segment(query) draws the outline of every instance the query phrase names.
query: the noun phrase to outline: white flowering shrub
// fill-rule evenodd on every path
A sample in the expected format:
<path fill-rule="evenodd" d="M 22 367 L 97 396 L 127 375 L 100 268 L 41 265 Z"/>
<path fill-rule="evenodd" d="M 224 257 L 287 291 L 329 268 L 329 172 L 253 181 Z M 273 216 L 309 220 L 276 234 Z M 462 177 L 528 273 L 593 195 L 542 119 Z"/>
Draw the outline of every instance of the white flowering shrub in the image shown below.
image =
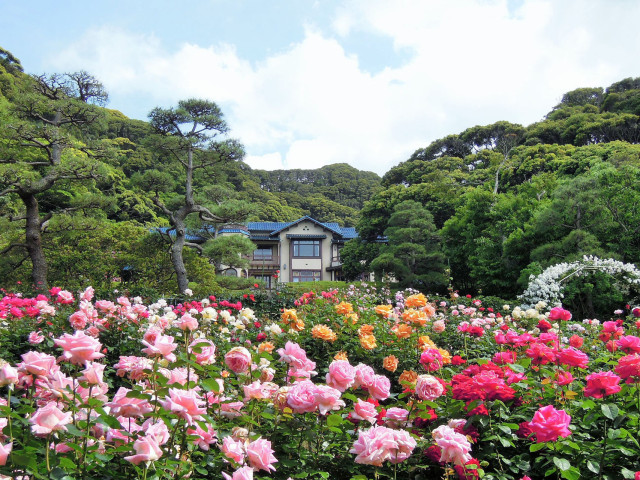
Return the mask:
<path fill-rule="evenodd" d="M 582 260 L 566 263 L 560 263 L 549 267 L 537 276 L 531 275 L 528 287 L 518 298 L 523 301 L 522 309 L 527 309 L 539 302 L 546 302 L 550 305 L 559 305 L 563 297 L 563 284 L 571 278 L 587 276 L 595 272 L 603 272 L 615 278 L 622 289 L 628 290 L 631 285 L 640 285 L 640 272 L 634 264 L 624 263 L 610 258 L 604 259 L 594 256 L 584 256 Z"/>

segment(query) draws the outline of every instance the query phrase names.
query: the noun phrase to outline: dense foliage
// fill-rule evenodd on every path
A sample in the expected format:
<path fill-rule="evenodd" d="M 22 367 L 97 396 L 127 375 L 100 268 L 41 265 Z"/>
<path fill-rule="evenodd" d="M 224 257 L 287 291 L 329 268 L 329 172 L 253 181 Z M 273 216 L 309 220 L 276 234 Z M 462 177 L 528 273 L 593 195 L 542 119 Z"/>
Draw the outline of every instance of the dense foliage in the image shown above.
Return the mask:
<path fill-rule="evenodd" d="M 640 87 L 640 79 L 626 79 L 607 88 L 581 88 L 565 94 L 561 102 L 541 121 L 526 127 L 503 121 L 488 126 L 477 126 L 435 141 L 386 173 L 382 179 L 383 188 L 362 208 L 358 228 L 361 239 L 344 252 L 345 263 L 355 266 L 346 272 L 353 277 L 376 263 L 375 255 L 384 255 L 375 242 L 388 230 L 395 207 L 407 201 L 416 201 L 430 212 L 437 228 L 437 237 L 432 248 L 441 240 L 440 252 L 445 256 L 455 288 L 471 292 L 512 297 L 526 289 L 530 275 L 538 274 L 551 265 L 580 259 L 585 255 L 594 255 L 637 264 L 640 260 L 640 149 Z M 367 252 L 374 257 L 359 269 L 350 254 Z M 583 289 L 583 314 L 593 316 L 598 311 L 588 306 L 594 302 Z"/>

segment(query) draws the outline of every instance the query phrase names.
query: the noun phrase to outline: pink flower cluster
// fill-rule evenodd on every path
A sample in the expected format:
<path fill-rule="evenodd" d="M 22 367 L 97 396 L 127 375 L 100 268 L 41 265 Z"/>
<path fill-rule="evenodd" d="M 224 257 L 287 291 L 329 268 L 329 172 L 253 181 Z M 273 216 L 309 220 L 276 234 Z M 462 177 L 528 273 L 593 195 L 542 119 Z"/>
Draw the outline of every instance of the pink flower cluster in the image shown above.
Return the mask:
<path fill-rule="evenodd" d="M 399 463 L 409 458 L 417 444 L 415 439 L 406 430 L 396 430 L 383 426 L 374 426 L 366 430 L 359 431 L 359 435 L 349 452 L 356 454 L 355 463 L 378 466 L 382 466 L 383 462 L 388 461 L 392 463 Z"/>

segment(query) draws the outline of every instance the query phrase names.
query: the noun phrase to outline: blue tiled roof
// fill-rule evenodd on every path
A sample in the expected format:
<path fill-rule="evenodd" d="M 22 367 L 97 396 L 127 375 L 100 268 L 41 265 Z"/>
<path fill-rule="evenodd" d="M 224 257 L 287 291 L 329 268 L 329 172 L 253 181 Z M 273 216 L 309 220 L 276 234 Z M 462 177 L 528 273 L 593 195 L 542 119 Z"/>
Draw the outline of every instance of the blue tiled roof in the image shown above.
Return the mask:
<path fill-rule="evenodd" d="M 278 230 L 293 223 L 294 222 L 248 222 L 248 230 L 255 230 L 266 231 L 271 232 L 275 230 Z"/>
<path fill-rule="evenodd" d="M 247 235 L 249 235 L 249 233 L 248 232 L 244 230 L 231 228 L 227 229 L 228 228 L 224 228 L 219 231 L 219 234 L 230 233 L 239 233 Z"/>
<path fill-rule="evenodd" d="M 206 237 L 201 236 L 193 233 L 187 232 L 184 238 L 188 241 L 197 242 L 202 242 L 206 241 Z M 166 234 L 168 233 L 171 237 L 175 237 L 175 229 L 172 227 L 159 227 L 151 230 L 156 231 Z"/>

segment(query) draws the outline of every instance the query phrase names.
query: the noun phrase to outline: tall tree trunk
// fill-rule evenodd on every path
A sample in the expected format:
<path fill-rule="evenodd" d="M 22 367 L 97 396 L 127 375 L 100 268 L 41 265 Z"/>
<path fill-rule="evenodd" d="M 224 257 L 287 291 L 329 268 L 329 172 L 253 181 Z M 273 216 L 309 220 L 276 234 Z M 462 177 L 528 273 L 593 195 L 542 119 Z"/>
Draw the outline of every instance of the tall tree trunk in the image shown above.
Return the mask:
<path fill-rule="evenodd" d="M 32 263 L 32 278 L 36 291 L 44 291 L 48 290 L 47 275 L 47 265 L 46 260 L 42 246 L 41 235 L 41 221 L 39 211 L 39 206 L 34 194 L 25 193 L 20 195 L 26 209 L 26 240 L 27 250 Z"/>
<path fill-rule="evenodd" d="M 184 223 L 180 221 L 175 224 L 176 237 L 171 247 L 171 260 L 176 274 L 179 292 L 183 294 L 188 287 L 188 279 L 183 257 L 183 251 L 186 239 L 186 231 Z"/>

